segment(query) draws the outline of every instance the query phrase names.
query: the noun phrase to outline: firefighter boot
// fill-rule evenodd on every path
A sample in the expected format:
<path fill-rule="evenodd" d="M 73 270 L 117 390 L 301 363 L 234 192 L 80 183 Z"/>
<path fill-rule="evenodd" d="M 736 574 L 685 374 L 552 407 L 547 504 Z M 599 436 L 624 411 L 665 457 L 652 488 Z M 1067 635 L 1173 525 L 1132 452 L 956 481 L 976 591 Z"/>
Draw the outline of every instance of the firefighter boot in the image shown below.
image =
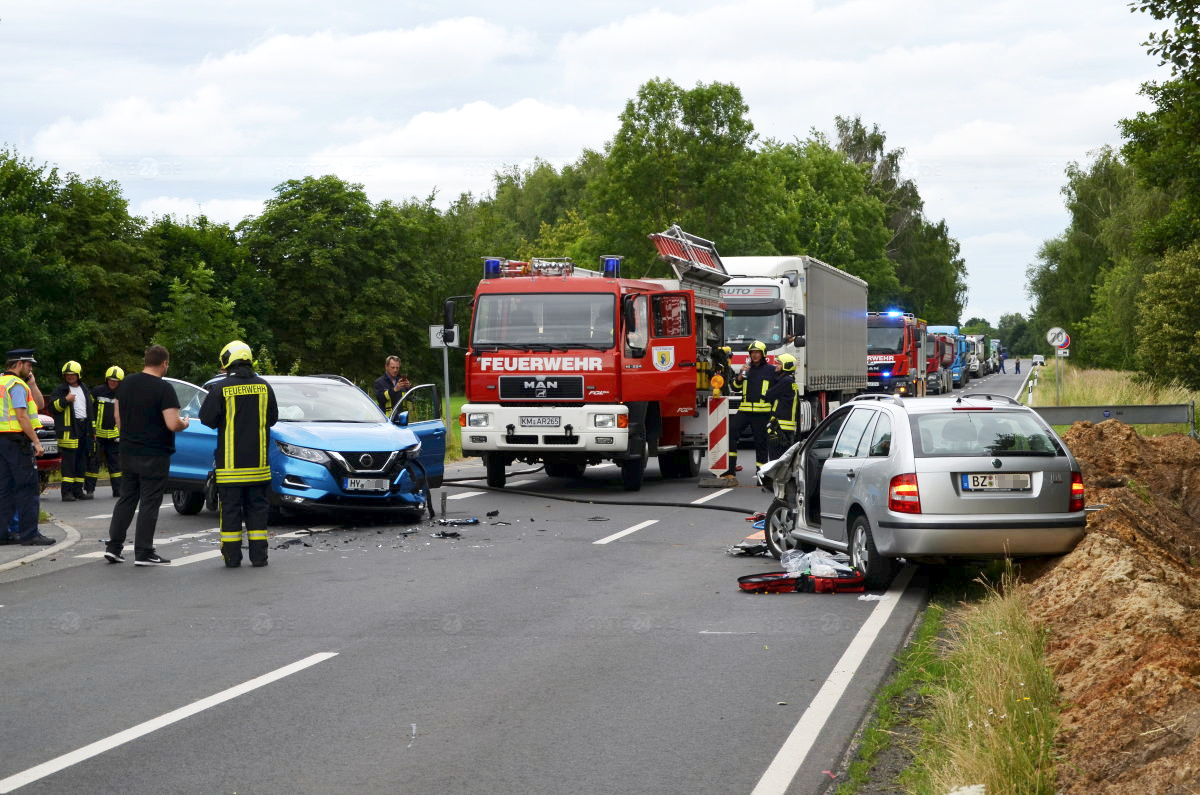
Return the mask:
<path fill-rule="evenodd" d="M 268 541 L 264 540 L 251 540 L 249 543 L 249 558 L 253 567 L 264 567 L 268 565 Z"/>
<path fill-rule="evenodd" d="M 242 558 L 241 542 L 240 541 L 226 541 L 221 544 L 221 552 L 226 567 L 235 568 L 240 566 Z"/>
<path fill-rule="evenodd" d="M 77 500 L 90 500 L 94 499 L 94 495 L 89 491 L 85 490 L 84 484 L 76 482 L 75 487 L 74 495 Z"/>

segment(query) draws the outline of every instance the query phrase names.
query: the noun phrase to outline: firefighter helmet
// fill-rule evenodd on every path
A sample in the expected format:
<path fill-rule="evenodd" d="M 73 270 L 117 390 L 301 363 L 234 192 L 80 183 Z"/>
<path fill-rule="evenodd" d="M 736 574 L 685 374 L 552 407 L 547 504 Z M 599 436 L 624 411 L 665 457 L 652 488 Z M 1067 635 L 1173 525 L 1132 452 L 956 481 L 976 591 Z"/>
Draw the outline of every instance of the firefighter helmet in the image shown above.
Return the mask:
<path fill-rule="evenodd" d="M 64 364 L 61 371 L 63 375 L 72 374 L 79 376 L 81 375 L 82 371 L 81 365 L 77 361 L 71 360 Z"/>
<path fill-rule="evenodd" d="M 765 357 L 767 349 L 766 345 L 762 341 L 756 340 L 749 344 L 747 351 L 752 352 L 756 350 L 764 354 Z"/>
<path fill-rule="evenodd" d="M 253 357 L 251 349 L 247 344 L 240 340 L 234 340 L 227 344 L 220 353 L 219 362 L 222 368 L 227 369 L 237 363 L 242 362 L 251 363 Z"/>
<path fill-rule="evenodd" d="M 106 380 L 111 380 L 122 381 L 124 377 L 124 371 L 118 366 L 114 365 L 106 370 L 105 375 Z"/>
<path fill-rule="evenodd" d="M 792 355 L 787 353 L 778 355 L 777 361 L 781 366 L 781 370 L 784 372 L 794 372 L 796 368 L 796 358 Z"/>

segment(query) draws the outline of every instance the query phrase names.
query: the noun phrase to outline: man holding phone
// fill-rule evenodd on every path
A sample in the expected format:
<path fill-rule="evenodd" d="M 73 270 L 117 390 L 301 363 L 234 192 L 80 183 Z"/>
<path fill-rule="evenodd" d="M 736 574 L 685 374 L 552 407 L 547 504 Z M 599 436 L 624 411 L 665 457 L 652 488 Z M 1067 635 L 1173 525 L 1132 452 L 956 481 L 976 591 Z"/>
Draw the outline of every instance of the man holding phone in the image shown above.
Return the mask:
<path fill-rule="evenodd" d="M 373 383 L 373 388 L 375 399 L 384 413 L 390 416 L 404 392 L 411 387 L 411 383 L 407 376 L 401 373 L 401 363 L 399 357 L 395 355 L 389 355 L 385 361 L 385 373 Z"/>

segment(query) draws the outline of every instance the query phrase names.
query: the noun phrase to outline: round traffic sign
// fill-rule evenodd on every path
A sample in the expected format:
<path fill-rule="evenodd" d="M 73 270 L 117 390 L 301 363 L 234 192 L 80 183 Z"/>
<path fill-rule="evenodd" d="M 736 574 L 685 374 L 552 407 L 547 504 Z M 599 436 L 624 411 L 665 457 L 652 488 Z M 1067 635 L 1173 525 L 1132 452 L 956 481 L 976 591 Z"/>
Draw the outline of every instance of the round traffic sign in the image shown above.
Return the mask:
<path fill-rule="evenodd" d="M 1069 344 L 1069 337 L 1064 329 L 1057 327 L 1053 327 L 1046 332 L 1046 339 L 1049 344 L 1054 347 L 1063 347 L 1064 344 Z"/>

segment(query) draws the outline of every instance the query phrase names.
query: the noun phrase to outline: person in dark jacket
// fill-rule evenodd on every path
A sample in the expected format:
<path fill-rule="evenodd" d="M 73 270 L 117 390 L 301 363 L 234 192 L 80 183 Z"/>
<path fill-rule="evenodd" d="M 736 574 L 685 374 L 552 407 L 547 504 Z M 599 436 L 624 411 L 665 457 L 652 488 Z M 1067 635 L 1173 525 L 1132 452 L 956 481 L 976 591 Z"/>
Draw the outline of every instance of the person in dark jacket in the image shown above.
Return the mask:
<path fill-rule="evenodd" d="M 119 367 L 114 365 L 105 372 L 105 383 L 92 389 L 92 395 L 96 409 L 94 436 L 93 455 L 89 455 L 88 470 L 85 476 L 85 493 L 90 494 L 94 493 L 102 464 L 107 468 L 114 498 L 120 496 L 121 472 L 119 462 L 119 429 L 116 423 L 117 402 L 116 395 L 120 382 L 124 379 L 124 371 Z"/>
<path fill-rule="evenodd" d="M 390 355 L 385 359 L 385 373 L 376 380 L 373 385 L 374 398 L 385 414 L 390 416 L 398 401 L 405 391 L 411 387 L 411 382 L 406 375 L 401 374 L 401 363 L 398 356 Z"/>
<path fill-rule="evenodd" d="M 775 366 L 775 377 L 765 399 L 773 406 L 768 430 L 769 442 L 769 455 L 772 460 L 783 454 L 795 441 L 797 425 L 797 414 L 800 402 L 797 385 L 795 381 L 796 359 L 792 354 L 780 354 L 777 358 Z"/>
<path fill-rule="evenodd" d="M 734 381 L 734 390 L 741 393 L 742 399 L 736 414 L 731 418 L 729 444 L 729 468 L 723 477 L 736 479 L 738 439 L 748 426 L 753 434 L 756 459 L 756 471 L 768 461 L 768 444 L 767 429 L 772 407 L 766 396 L 774 376 L 774 369 L 766 360 L 766 344 L 756 340 L 748 346 L 749 361 L 739 372 Z"/>
<path fill-rule="evenodd" d="M 250 562 L 255 568 L 268 564 L 268 495 L 271 477 L 269 462 L 270 428 L 278 420 L 278 409 L 274 391 L 268 383 L 254 372 L 250 347 L 241 341 L 235 340 L 226 345 L 219 357 L 221 366 L 227 373 L 226 377 L 212 385 L 200 409 L 199 418 L 204 425 L 218 429 L 215 476 L 220 507 L 220 534 L 222 555 L 226 566 L 232 568 L 240 566 L 242 557 L 241 544 L 243 524 L 247 535 Z"/>
<path fill-rule="evenodd" d="M 94 499 L 84 488 L 88 458 L 92 445 L 93 424 L 95 419 L 95 402 L 89 389 L 81 380 L 82 367 L 78 362 L 73 360 L 65 363 L 62 368 L 63 380 L 50 395 L 49 408 L 55 419 L 55 430 L 62 458 L 61 471 L 61 497 L 63 501 Z"/>

